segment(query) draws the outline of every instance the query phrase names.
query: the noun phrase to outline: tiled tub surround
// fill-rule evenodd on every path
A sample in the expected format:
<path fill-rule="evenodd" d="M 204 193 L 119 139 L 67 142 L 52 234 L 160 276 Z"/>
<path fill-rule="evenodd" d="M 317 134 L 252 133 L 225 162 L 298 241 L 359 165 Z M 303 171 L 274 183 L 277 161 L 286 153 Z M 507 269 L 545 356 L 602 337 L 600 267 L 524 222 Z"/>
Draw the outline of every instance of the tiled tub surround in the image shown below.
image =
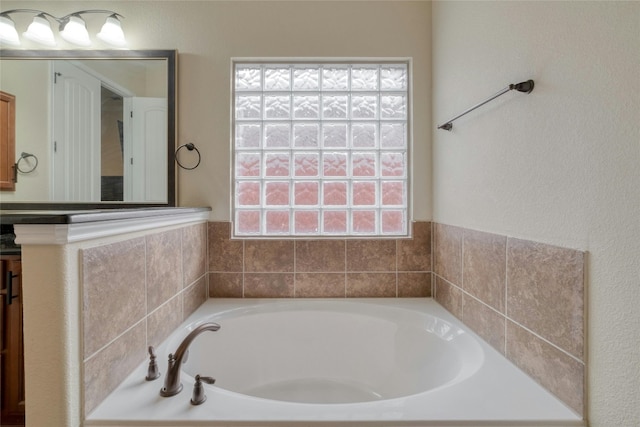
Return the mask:
<path fill-rule="evenodd" d="M 516 365 L 557 396 L 578 414 L 584 415 L 585 375 L 584 302 L 585 294 L 585 253 L 574 250 L 441 224 L 433 223 L 434 262 L 434 298 Z"/>
<path fill-rule="evenodd" d="M 231 222 L 210 222 L 208 230 L 209 248 L 209 297 L 254 297 L 264 298 L 313 297 L 431 297 L 431 222 L 414 222 L 412 239 L 333 239 L 311 240 L 274 239 L 264 240 L 231 240 Z"/>
<path fill-rule="evenodd" d="M 82 275 L 83 333 L 84 410 L 86 415 L 98 404 L 138 365 L 147 357 L 147 348 L 151 345 L 156 347 L 201 304 L 206 300 L 206 261 L 207 223 L 195 224 L 82 250 L 81 255 Z"/>

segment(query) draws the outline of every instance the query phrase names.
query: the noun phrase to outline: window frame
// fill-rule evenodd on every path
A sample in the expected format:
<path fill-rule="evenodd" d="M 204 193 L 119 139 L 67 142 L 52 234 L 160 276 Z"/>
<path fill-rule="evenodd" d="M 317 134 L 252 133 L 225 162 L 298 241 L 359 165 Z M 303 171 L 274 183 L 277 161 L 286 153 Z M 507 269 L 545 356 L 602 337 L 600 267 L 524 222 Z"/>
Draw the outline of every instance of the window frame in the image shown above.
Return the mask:
<path fill-rule="evenodd" d="M 231 190 L 230 196 L 231 238 L 240 240 L 249 239 L 307 239 L 388 239 L 411 238 L 413 214 L 412 206 L 413 192 L 412 178 L 413 172 L 413 75 L 412 57 L 364 58 L 252 58 L 239 57 L 231 59 L 230 76 L 231 102 L 230 115 L 230 160 L 231 168 L 230 172 Z M 281 234 L 268 234 L 262 227 L 259 234 L 242 234 L 237 232 L 236 214 L 238 210 L 236 199 L 237 184 L 236 167 L 236 133 L 238 121 L 236 115 L 236 69 L 237 65 L 246 66 L 275 67 L 280 66 L 287 67 L 327 65 L 348 66 L 370 65 L 378 67 L 388 65 L 402 65 L 406 67 L 406 89 L 396 92 L 403 92 L 406 98 L 406 112 L 404 121 L 406 142 L 405 151 L 405 175 L 402 179 L 405 186 L 405 207 L 406 213 L 403 218 L 404 224 L 404 233 L 383 233 L 381 224 L 377 224 L 375 233 L 353 233 L 348 225 L 346 233 L 323 234 L 322 225 L 323 203 L 320 188 L 318 191 L 319 229 L 317 233 L 302 234 L 295 232 L 295 212 L 300 212 L 292 199 L 282 209 L 291 211 L 289 232 Z M 289 93 L 302 92 L 291 87 L 282 91 L 268 90 L 263 87 L 258 92 L 262 93 L 261 98 L 262 108 L 264 108 L 264 93 Z M 335 121 L 347 123 L 347 135 L 351 130 L 351 125 L 359 121 L 347 117 Z M 343 178 L 350 189 L 358 178 L 349 173 Z M 382 213 L 381 183 L 376 196 L 379 202 L 373 207 Z M 261 193 L 266 180 L 264 173 L 260 173 L 254 180 L 260 182 L 259 188 Z M 295 123 L 292 98 L 289 118 L 283 120 L 283 123 Z M 260 122 L 262 131 L 269 120 L 262 115 L 253 122 Z M 326 150 L 320 141 L 316 150 L 321 160 Z M 356 92 L 350 86 L 337 92 L 347 92 L 349 99 Z M 282 178 L 293 186 L 296 180 L 294 174 Z M 261 144 L 255 151 L 264 154 L 265 150 L 262 141 L 266 135 L 261 134 Z M 267 205 L 263 199 L 255 209 L 264 212 Z M 385 151 L 378 143 L 374 151 L 378 156 Z M 377 116 L 374 120 L 379 131 L 383 118 Z M 346 211 L 348 216 L 355 210 L 347 201 Z M 313 121 L 321 124 L 326 121 L 319 112 L 319 117 Z M 296 151 L 290 146 L 289 150 L 291 163 Z M 376 174 L 375 178 L 380 184 L 383 180 L 381 174 Z M 348 143 L 346 149 L 350 155 L 354 150 Z M 320 88 L 309 93 L 324 93 L 324 89 Z M 319 171 L 319 183 L 323 184 L 322 172 Z M 378 95 L 385 92 L 378 87 L 376 91 Z M 261 82 L 264 77 L 264 69 L 261 73 Z M 322 102 L 318 106 L 322 111 Z M 346 106 L 351 107 L 350 100 Z M 318 167 L 322 168 L 320 160 Z"/>

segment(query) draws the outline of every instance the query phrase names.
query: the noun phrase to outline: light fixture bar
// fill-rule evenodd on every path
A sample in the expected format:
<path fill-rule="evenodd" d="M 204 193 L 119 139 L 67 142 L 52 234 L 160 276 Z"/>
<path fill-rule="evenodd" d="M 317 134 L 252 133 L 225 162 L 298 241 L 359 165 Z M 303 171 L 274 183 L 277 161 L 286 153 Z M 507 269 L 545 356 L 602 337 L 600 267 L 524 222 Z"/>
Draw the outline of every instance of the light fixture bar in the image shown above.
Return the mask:
<path fill-rule="evenodd" d="M 14 22 L 9 15 L 17 13 L 31 13 L 36 15 L 27 30 L 22 35 L 27 39 L 48 46 L 56 46 L 55 38 L 49 20 L 55 20 L 59 25 L 60 36 L 67 42 L 80 46 L 87 47 L 91 45 L 91 40 L 84 20 L 81 15 L 93 13 L 108 14 L 107 20 L 96 37 L 103 42 L 116 47 L 125 47 L 127 43 L 121 25 L 120 20 L 123 16 L 113 11 L 100 9 L 84 10 L 71 13 L 59 18 L 41 10 L 29 9 L 14 9 L 0 12 L 0 43 L 15 46 L 20 46 L 20 40 Z"/>

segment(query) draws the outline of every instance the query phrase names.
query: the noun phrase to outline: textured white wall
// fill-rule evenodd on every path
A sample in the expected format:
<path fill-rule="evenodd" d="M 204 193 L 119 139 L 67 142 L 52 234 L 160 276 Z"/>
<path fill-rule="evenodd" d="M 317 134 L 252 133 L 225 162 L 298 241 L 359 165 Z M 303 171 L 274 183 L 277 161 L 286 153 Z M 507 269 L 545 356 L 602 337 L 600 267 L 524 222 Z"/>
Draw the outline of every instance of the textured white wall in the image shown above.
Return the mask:
<path fill-rule="evenodd" d="M 588 251 L 588 351 L 589 415 L 592 426 L 639 426 L 640 418 L 640 240 L 640 2 L 434 2 L 433 7 L 433 216 L 435 221 Z M 455 122 L 452 133 L 434 127 L 508 85 L 531 78 L 536 82 L 535 90 L 529 95 L 511 92 Z"/>

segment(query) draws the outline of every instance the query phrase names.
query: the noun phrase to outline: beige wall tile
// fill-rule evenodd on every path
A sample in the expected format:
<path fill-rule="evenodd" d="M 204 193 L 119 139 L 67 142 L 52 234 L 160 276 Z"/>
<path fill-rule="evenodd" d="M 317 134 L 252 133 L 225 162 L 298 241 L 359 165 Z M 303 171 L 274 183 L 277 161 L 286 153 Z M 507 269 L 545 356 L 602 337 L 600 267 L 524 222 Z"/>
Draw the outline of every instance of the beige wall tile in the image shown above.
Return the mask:
<path fill-rule="evenodd" d="M 205 274 L 207 262 L 207 223 L 201 223 L 182 228 L 182 260 L 184 273 L 183 288 L 188 287 Z"/>
<path fill-rule="evenodd" d="M 84 359 L 88 357 L 146 316 L 145 261 L 145 238 L 136 238 L 99 247 L 82 250 Z"/>
<path fill-rule="evenodd" d="M 295 242 L 295 268 L 296 272 L 344 272 L 346 267 L 346 242 L 343 240 L 301 240 Z"/>
<path fill-rule="evenodd" d="M 458 318 L 462 318 L 462 297 L 463 293 L 462 290 L 454 286 L 437 276 L 435 276 L 435 298 L 437 302 Z"/>
<path fill-rule="evenodd" d="M 147 279 L 147 312 L 153 311 L 162 304 L 182 290 L 183 284 L 181 245 L 181 230 L 172 230 L 165 232 L 159 233 L 146 236 L 146 257 Z"/>
<path fill-rule="evenodd" d="M 179 294 L 148 315 L 147 322 L 147 344 L 157 347 L 169 336 L 169 334 L 177 328 L 183 320 L 182 303 L 182 295 Z"/>
<path fill-rule="evenodd" d="M 346 244 L 347 256 L 347 271 L 354 272 L 381 271 L 396 271 L 396 244 L 395 240 L 388 240 L 376 239 L 366 240 L 347 240 Z"/>
<path fill-rule="evenodd" d="M 521 369 L 558 397 L 580 415 L 584 415 L 584 378 L 585 370 L 583 364 L 517 325 L 510 321 L 507 324 L 507 357 Z"/>
<path fill-rule="evenodd" d="M 493 234 L 464 229 L 463 242 L 463 281 L 462 288 L 474 296 L 504 314 L 505 306 L 506 266 L 506 237 Z"/>
<path fill-rule="evenodd" d="M 397 267 L 398 271 L 431 271 L 431 222 L 418 221 L 412 224 L 413 230 L 413 237 L 410 239 L 397 239 Z"/>
<path fill-rule="evenodd" d="M 462 286 L 462 242 L 463 230 L 462 228 L 441 224 L 435 224 L 434 231 L 434 272 L 450 282 L 458 286 Z"/>
<path fill-rule="evenodd" d="M 203 276 L 194 283 L 183 291 L 183 320 L 189 316 L 201 305 L 207 300 L 207 276 Z"/>
<path fill-rule="evenodd" d="M 89 414 L 110 393 L 127 377 L 136 366 L 143 362 L 147 354 L 147 348 L 145 339 L 146 329 L 144 320 L 114 341 L 108 346 L 84 362 L 84 402 L 85 414 Z M 144 377 L 139 380 L 144 381 Z"/>
<path fill-rule="evenodd" d="M 398 290 L 398 297 L 432 297 L 431 286 L 431 273 L 421 272 L 397 272 Z"/>
<path fill-rule="evenodd" d="M 209 273 L 209 297 L 230 298 L 243 298 L 243 273 L 221 273 L 215 272 L 213 273 Z"/>
<path fill-rule="evenodd" d="M 245 272 L 294 272 L 294 240 L 250 240 L 245 242 Z"/>
<path fill-rule="evenodd" d="M 584 321 L 584 253 L 577 251 L 524 240 L 509 238 L 508 243 L 508 254 L 507 271 L 508 297 L 507 308 L 509 317 L 582 360 L 584 351 L 583 325 Z"/>
<path fill-rule="evenodd" d="M 299 298 L 322 297 L 320 298 L 341 297 L 345 297 L 346 283 L 345 273 L 295 273 L 295 297 Z"/>
<path fill-rule="evenodd" d="M 244 276 L 244 296 L 248 298 L 294 298 L 294 273 L 246 273 Z"/>
<path fill-rule="evenodd" d="M 208 267 L 209 271 L 231 272 L 243 272 L 243 241 L 233 240 L 230 239 L 231 231 L 231 222 L 208 222 Z"/>
<path fill-rule="evenodd" d="M 386 273 L 362 272 L 360 273 L 347 273 L 346 290 L 347 297 L 396 297 L 397 293 L 396 277 L 396 273 Z"/>
<path fill-rule="evenodd" d="M 462 321 L 478 334 L 488 343 L 501 353 L 505 355 L 505 325 L 506 319 L 504 316 L 464 293 L 463 298 L 463 314 Z"/>

